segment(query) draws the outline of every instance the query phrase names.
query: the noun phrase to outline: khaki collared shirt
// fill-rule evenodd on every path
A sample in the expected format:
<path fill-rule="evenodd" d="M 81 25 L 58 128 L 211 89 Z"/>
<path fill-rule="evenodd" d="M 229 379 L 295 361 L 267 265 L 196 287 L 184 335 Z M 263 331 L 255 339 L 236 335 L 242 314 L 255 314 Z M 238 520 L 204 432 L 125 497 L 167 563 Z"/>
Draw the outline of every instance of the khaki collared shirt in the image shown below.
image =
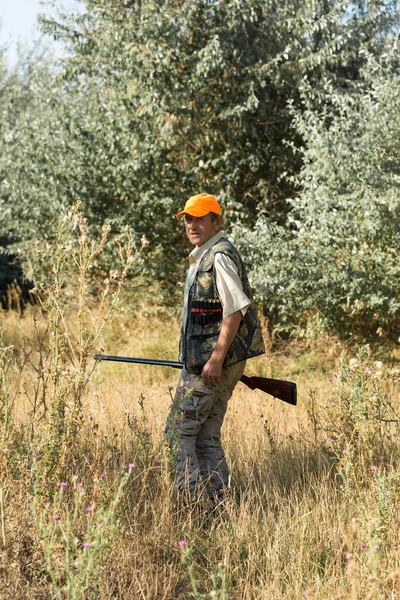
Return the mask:
<path fill-rule="evenodd" d="M 214 262 L 217 289 L 223 309 L 223 318 L 241 309 L 243 317 L 246 313 L 247 309 L 251 302 L 244 292 L 240 278 L 235 264 L 226 254 L 216 253 Z M 184 328 L 186 326 L 188 311 L 187 307 L 189 291 L 194 282 L 199 265 L 201 260 L 205 254 L 223 235 L 220 231 L 200 247 L 195 247 L 189 255 L 189 268 L 185 284 L 184 293 L 184 304 L 182 316 L 182 322 Z"/>

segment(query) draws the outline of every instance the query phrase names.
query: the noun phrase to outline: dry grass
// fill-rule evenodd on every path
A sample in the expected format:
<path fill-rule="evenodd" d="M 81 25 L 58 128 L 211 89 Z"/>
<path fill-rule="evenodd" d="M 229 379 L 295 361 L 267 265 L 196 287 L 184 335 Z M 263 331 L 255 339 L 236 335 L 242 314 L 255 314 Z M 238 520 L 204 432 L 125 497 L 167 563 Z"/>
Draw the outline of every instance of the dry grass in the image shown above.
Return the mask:
<path fill-rule="evenodd" d="M 189 509 L 181 506 L 176 495 L 162 433 L 178 371 L 138 365 L 99 364 L 85 391 L 84 420 L 73 448 L 68 448 L 54 479 L 49 474 L 38 493 L 35 488 L 46 432 L 41 420 L 27 427 L 36 375 L 26 367 L 22 373 L 15 362 L 8 370 L 7 385 L 13 399 L 14 425 L 1 435 L 2 469 L 0 476 L 0 595 L 1 599 L 62 598 L 120 598 L 132 600 L 187 600 L 191 598 L 215 598 L 234 600 L 267 600 L 400 598 L 399 571 L 399 492 L 397 439 L 386 441 L 390 425 L 381 422 L 382 436 L 380 447 L 360 428 L 356 437 L 337 437 L 337 444 L 348 443 L 341 457 L 341 446 L 329 447 L 326 414 L 345 428 L 348 416 L 333 409 L 342 392 L 333 375 L 338 370 L 340 349 L 332 340 L 307 345 L 296 343 L 249 362 L 248 373 L 296 380 L 300 392 L 296 409 L 239 384 L 231 400 L 222 435 L 232 472 L 232 497 L 223 513 L 211 514 L 204 505 Z M 178 318 L 171 316 L 119 316 L 102 342 L 105 352 L 123 355 L 175 359 L 179 333 Z M 101 531 L 109 532 L 109 546 L 102 546 L 80 589 L 77 582 L 90 548 L 82 549 L 92 523 L 98 527 L 97 513 L 105 520 L 128 464 L 134 464 L 113 518 Z M 34 339 L 31 313 L 20 317 L 10 313 L 5 316 L 6 342 L 21 348 L 24 336 Z M 45 555 L 52 535 L 71 515 L 82 483 L 85 495 L 68 542 L 60 534 L 51 548 L 52 559 L 46 568 Z M 398 406 L 396 376 L 384 380 L 393 404 Z M 74 547 L 68 564 L 66 549 Z M 87 506 L 94 506 L 93 514 L 84 512 Z M 57 509 L 62 520 L 52 521 Z M 62 481 L 68 484 L 63 490 L 57 484 Z M 41 534 L 38 521 L 46 525 Z M 360 440 L 366 440 L 364 453 Z"/>

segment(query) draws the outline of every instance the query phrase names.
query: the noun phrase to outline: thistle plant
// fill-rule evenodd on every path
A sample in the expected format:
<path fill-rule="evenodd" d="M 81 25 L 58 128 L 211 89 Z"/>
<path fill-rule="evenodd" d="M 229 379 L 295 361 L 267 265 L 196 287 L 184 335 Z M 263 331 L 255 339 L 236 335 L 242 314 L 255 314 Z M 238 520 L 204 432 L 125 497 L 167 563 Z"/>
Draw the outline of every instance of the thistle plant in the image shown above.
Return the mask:
<path fill-rule="evenodd" d="M 41 477 L 48 483 L 61 478 L 65 464 L 74 460 L 73 454 L 84 420 L 83 395 L 95 367 L 92 357 L 94 349 L 101 343 L 104 329 L 118 305 L 125 280 L 141 251 L 134 248 L 134 232 L 128 228 L 119 236 L 113 240 L 120 265 L 118 269 L 112 269 L 102 281 L 100 296 L 94 309 L 92 279 L 100 255 L 110 241 L 110 226 L 105 224 L 99 239 L 90 239 L 88 221 L 80 211 L 78 203 L 69 215 L 60 220 L 56 240 L 51 247 L 38 244 L 31 258 L 31 272 L 35 285 L 34 294 L 37 304 L 35 317 L 35 338 L 23 348 L 24 364 L 32 368 L 36 375 L 31 395 L 36 399 L 30 403 L 34 408 L 33 419 L 40 423 L 42 446 L 36 454 L 40 458 L 35 470 L 35 479 Z M 74 319 L 67 318 L 67 306 L 74 311 Z M 47 272 L 47 276 L 42 281 L 38 274 Z"/>
<path fill-rule="evenodd" d="M 58 599 L 80 600 L 86 590 L 92 590 L 93 597 L 97 597 L 99 569 L 107 559 L 112 545 L 119 534 L 120 528 L 117 512 L 124 490 L 132 472 L 132 465 L 128 465 L 128 469 L 121 477 L 116 493 L 106 505 L 96 505 L 93 497 L 87 495 L 82 483 L 75 483 L 72 493 L 68 494 L 71 483 L 59 482 L 59 492 L 54 494 L 51 502 L 45 502 L 38 486 L 35 487 L 32 505 L 32 512 L 36 528 L 42 543 L 45 563 L 44 567 L 50 579 L 50 589 L 53 598 Z"/>
<path fill-rule="evenodd" d="M 204 600 L 207 598 L 213 598 L 216 600 L 227 600 L 228 598 L 226 580 L 226 568 L 223 563 L 219 563 L 217 567 L 217 572 L 210 572 L 211 586 L 212 588 L 210 592 L 202 594 L 199 590 L 195 575 L 192 554 L 185 539 L 178 542 L 182 552 L 182 563 L 186 566 L 192 590 L 191 597 L 197 600 Z"/>
<path fill-rule="evenodd" d="M 324 407 L 320 415 L 324 424 L 322 428 L 327 436 L 326 443 L 330 456 L 334 459 L 340 490 L 346 501 L 346 513 L 352 524 L 353 535 L 348 544 L 349 554 L 348 574 L 354 589 L 362 590 L 364 597 L 382 599 L 386 597 L 385 585 L 395 576 L 387 565 L 387 546 L 397 521 L 396 502 L 400 489 L 400 479 L 398 475 L 399 455 L 397 441 L 400 420 L 397 414 L 393 396 L 390 392 L 392 373 L 388 371 L 386 380 L 382 362 L 372 360 L 369 347 L 362 347 L 357 356 L 349 360 L 344 357 L 335 378 L 336 394 Z M 385 571 L 388 577 L 381 577 Z"/>
<path fill-rule="evenodd" d="M 361 485 L 368 475 L 368 469 L 373 465 L 383 466 L 397 463 L 399 456 L 397 445 L 393 442 L 400 428 L 400 418 L 397 414 L 391 394 L 387 391 L 385 383 L 382 379 L 381 365 L 371 365 L 371 355 L 368 346 L 360 349 L 358 356 L 347 361 L 344 357 L 335 378 L 336 395 L 322 409 L 321 415 L 324 422 L 323 429 L 327 437 L 326 442 L 329 451 L 335 458 L 339 465 L 339 469 L 346 481 L 353 476 L 355 485 Z"/>

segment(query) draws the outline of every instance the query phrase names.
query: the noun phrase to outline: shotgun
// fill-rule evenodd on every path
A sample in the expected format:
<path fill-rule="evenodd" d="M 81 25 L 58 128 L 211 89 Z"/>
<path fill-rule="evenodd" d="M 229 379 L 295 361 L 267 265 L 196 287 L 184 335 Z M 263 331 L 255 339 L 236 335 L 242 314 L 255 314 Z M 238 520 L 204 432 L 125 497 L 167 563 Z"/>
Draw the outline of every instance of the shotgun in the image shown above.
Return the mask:
<path fill-rule="evenodd" d="M 295 383 L 289 381 L 279 380 L 254 376 L 252 378 L 243 374 L 240 380 L 252 390 L 257 389 L 296 407 L 297 401 L 297 388 Z M 183 367 L 182 363 L 176 361 L 126 357 L 105 355 L 95 355 L 94 359 L 98 361 L 102 360 L 120 362 L 170 367 L 180 369 Z"/>

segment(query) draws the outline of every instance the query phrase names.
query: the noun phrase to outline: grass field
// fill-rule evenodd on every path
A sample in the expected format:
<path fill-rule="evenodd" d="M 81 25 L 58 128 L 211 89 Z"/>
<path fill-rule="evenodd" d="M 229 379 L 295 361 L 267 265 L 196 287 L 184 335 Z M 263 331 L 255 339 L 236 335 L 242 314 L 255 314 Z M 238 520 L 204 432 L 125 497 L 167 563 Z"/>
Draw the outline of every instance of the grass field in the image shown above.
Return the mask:
<path fill-rule="evenodd" d="M 22 316 L 12 312 L 3 315 L 3 341 L 0 366 L 0 462 L 0 595 L 1 599 L 62 598 L 103 598 L 184 600 L 206 598 L 240 600 L 400 598 L 399 530 L 400 492 L 397 409 L 399 404 L 396 358 L 389 353 L 382 365 L 367 347 L 357 356 L 354 349 L 343 357 L 341 345 L 331 340 L 270 344 L 266 355 L 249 361 L 246 373 L 294 380 L 298 385 L 298 407 L 292 407 L 239 384 L 230 402 L 222 435 L 231 471 L 231 496 L 223 511 L 212 513 L 205 503 L 189 508 L 180 505 L 162 432 L 179 372 L 150 366 L 101 363 L 93 370 L 94 360 L 74 361 L 66 350 L 65 338 L 78 338 L 76 313 L 66 313 L 63 327 L 32 308 Z M 176 359 L 179 330 L 177 314 L 150 314 L 133 317 L 120 312 L 112 324 L 101 333 L 95 351 L 132 356 Z"/>

